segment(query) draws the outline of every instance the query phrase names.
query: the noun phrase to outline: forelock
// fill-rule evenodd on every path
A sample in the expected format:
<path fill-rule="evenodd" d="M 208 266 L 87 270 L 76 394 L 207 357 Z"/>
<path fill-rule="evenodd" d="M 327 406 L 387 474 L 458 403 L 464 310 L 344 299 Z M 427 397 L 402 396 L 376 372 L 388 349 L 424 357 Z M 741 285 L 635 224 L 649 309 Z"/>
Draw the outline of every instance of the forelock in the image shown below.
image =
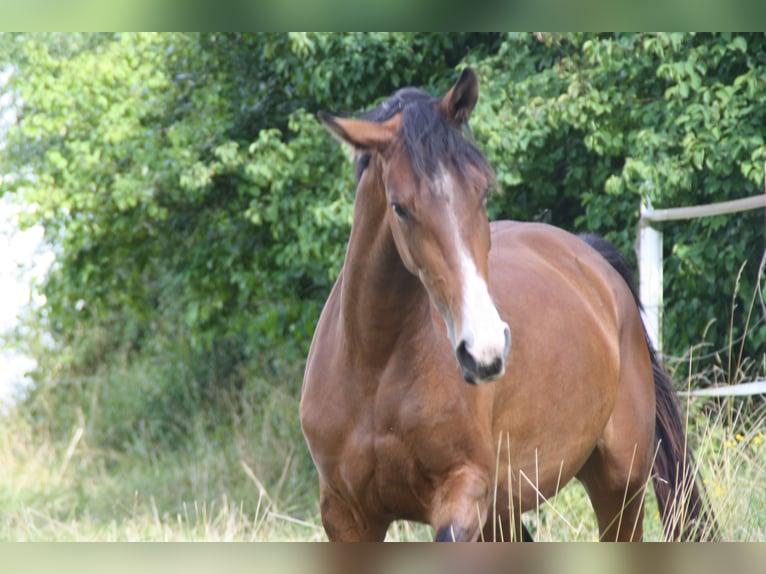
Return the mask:
<path fill-rule="evenodd" d="M 452 125 L 436 108 L 440 100 L 417 88 L 405 88 L 398 91 L 375 108 L 363 114 L 362 118 L 370 121 L 384 122 L 400 112 L 404 115 L 399 137 L 411 162 L 414 174 L 418 178 L 434 177 L 440 165 L 451 166 L 461 175 L 465 175 L 468 166 L 473 166 L 484 174 L 490 182 L 494 181 L 494 175 L 491 168 L 477 147 L 457 128 Z M 363 153 L 357 159 L 355 166 L 358 179 L 370 161 L 369 153 Z"/>

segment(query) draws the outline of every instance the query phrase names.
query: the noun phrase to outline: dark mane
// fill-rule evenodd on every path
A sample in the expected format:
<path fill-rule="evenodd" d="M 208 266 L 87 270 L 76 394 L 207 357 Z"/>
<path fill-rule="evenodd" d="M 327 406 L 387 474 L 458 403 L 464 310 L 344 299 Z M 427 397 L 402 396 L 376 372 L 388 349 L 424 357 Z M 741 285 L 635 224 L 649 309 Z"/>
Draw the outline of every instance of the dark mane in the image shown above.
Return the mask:
<path fill-rule="evenodd" d="M 376 107 L 360 116 L 365 120 L 383 122 L 389 119 L 399 112 L 403 112 L 403 121 L 400 135 L 411 161 L 416 177 L 425 177 L 435 172 L 439 163 L 449 164 L 463 174 L 466 166 L 472 165 L 480 170 L 494 186 L 494 173 L 486 160 L 476 146 L 458 129 L 453 126 L 437 111 L 436 106 L 440 100 L 420 89 L 408 87 L 399 90 Z M 369 161 L 369 152 L 358 156 L 356 163 L 357 179 L 361 176 Z"/>

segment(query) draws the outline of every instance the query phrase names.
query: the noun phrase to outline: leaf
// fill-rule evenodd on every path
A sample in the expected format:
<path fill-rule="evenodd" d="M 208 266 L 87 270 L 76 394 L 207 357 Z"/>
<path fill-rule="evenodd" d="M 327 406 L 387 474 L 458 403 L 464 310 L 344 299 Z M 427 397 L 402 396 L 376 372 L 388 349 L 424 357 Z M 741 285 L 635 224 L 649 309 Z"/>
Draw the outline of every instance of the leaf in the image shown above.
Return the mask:
<path fill-rule="evenodd" d="M 740 36 L 736 36 L 736 37 L 732 39 L 731 43 L 729 45 L 731 49 L 737 50 L 743 53 L 747 53 L 747 41 L 744 37 Z"/>

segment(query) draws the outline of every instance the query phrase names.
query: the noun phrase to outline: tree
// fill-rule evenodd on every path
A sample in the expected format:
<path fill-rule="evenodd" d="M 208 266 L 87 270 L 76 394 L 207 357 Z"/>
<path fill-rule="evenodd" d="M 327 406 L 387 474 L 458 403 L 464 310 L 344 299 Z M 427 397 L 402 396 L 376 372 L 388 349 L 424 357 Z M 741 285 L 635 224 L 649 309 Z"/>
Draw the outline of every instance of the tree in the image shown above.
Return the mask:
<path fill-rule="evenodd" d="M 25 225 L 41 225 L 57 259 L 42 288 L 46 303 L 39 314 L 40 328 L 52 335 L 53 345 L 43 355 L 43 372 L 96 373 L 116 357 L 166 356 L 176 346 L 191 345 L 203 398 L 219 396 L 219 381 L 238 376 L 239 366 L 255 361 L 262 372 L 276 374 L 281 363 L 303 359 L 323 301 L 342 263 L 353 204 L 353 179 L 342 152 L 314 119 L 315 110 L 355 110 L 383 96 L 402 83 L 450 82 L 450 72 L 470 50 L 489 51 L 498 38 L 488 34 L 20 34 L 0 36 L 2 66 L 14 70 L 7 85 L 18 121 L 10 128 L 0 167 L 3 193 L 13 193 L 26 208 Z"/>
<path fill-rule="evenodd" d="M 597 232 L 616 242 L 625 253 L 632 254 L 640 202 L 647 199 L 657 208 L 704 204 L 752 195 L 762 189 L 763 166 L 766 156 L 762 130 L 766 120 L 766 37 L 761 34 L 566 34 L 510 35 L 495 54 L 481 62 L 485 97 L 474 127 L 505 189 L 494 210 L 497 216 L 547 220 L 571 230 Z M 706 340 L 711 344 L 703 352 L 727 348 L 728 336 L 741 337 L 750 328 L 745 340 L 746 353 L 755 358 L 763 355 L 766 341 L 764 318 L 746 321 L 758 277 L 758 264 L 764 251 L 762 211 L 665 225 L 665 299 L 664 346 L 673 355 L 685 355 L 690 347 Z M 740 265 L 747 262 L 733 309 L 732 296 Z"/>
<path fill-rule="evenodd" d="M 420 85 L 437 94 L 453 83 L 456 68 L 469 63 L 480 71 L 483 92 L 472 122 L 476 139 L 497 172 L 500 189 L 489 205 L 493 216 L 547 221 L 571 230 L 601 232 L 630 254 L 642 197 L 659 208 L 738 198 L 760 188 L 766 149 L 761 131 L 766 122 L 764 35 L 616 34 L 209 34 L 7 34 L 0 36 L 1 67 L 13 70 L 7 85 L 18 121 L 10 128 L 0 162 L 3 193 L 13 193 L 26 208 L 25 225 L 41 224 L 58 257 L 42 289 L 47 301 L 40 314 L 43 329 L 52 334 L 55 361 L 83 374 L 97 371 L 117 350 L 129 356 L 162 352 L 183 341 L 194 347 L 201 366 L 217 365 L 207 385 L 236 372 L 240 363 L 257 360 L 265 371 L 304 356 L 320 307 L 341 266 L 353 208 L 353 178 L 342 151 L 319 126 L 314 112 L 353 113 L 373 105 L 401 85 Z M 741 262 L 747 259 L 734 313 L 734 336 L 742 335 L 763 243 L 761 215 L 753 214 L 667 225 L 665 349 L 680 355 L 706 335 L 714 348 L 726 347 L 733 285 Z M 766 331 L 762 320 L 747 336 L 747 352 L 755 358 L 763 353 Z"/>

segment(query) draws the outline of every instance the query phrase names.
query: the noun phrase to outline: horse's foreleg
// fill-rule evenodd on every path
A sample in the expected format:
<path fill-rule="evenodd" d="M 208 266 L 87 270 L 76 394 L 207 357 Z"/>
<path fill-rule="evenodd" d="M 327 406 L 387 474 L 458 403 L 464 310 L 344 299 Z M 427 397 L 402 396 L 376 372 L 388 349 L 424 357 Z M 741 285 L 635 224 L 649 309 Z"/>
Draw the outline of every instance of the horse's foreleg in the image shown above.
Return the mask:
<path fill-rule="evenodd" d="M 372 521 L 358 512 L 354 512 L 353 508 L 343 500 L 326 488 L 320 488 L 320 505 L 322 522 L 329 541 L 334 542 L 355 542 L 359 541 L 370 542 L 384 541 L 389 523 Z"/>
<path fill-rule="evenodd" d="M 450 473 L 435 494 L 432 510 L 431 524 L 436 530 L 435 541 L 473 541 L 478 539 L 482 527 L 486 522 L 490 496 L 490 482 L 486 474 L 475 467 L 466 465 Z"/>

